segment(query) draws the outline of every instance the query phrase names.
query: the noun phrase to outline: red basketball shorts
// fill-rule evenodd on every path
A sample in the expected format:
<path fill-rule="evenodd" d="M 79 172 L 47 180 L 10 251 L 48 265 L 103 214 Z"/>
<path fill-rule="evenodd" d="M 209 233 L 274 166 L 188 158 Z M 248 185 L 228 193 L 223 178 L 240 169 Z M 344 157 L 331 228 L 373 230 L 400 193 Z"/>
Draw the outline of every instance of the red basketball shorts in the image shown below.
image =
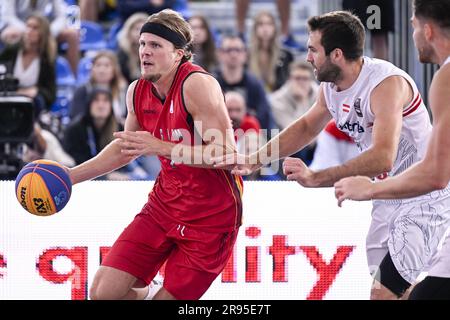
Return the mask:
<path fill-rule="evenodd" d="M 178 300 L 192 300 L 199 299 L 206 291 L 215 279 L 223 270 L 232 252 L 237 236 L 238 230 L 226 233 L 210 233 L 186 227 L 169 220 L 163 225 L 159 224 L 148 214 L 140 213 L 121 234 L 103 261 L 101 265 L 115 268 L 133 275 L 148 285 L 166 260 L 164 283 L 163 287 Z"/>

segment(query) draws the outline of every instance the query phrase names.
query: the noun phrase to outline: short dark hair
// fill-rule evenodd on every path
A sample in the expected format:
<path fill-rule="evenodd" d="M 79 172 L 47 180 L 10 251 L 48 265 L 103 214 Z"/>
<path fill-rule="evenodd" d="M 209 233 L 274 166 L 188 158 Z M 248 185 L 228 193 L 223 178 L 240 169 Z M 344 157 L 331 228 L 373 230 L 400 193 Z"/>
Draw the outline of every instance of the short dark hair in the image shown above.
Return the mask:
<path fill-rule="evenodd" d="M 320 31 L 322 35 L 321 40 L 321 45 L 324 47 L 326 55 L 328 56 L 332 50 L 338 48 L 342 50 L 345 58 L 348 60 L 355 60 L 361 57 L 363 53 L 365 38 L 365 31 L 364 26 L 359 18 L 350 12 L 346 11 L 335 11 L 318 16 L 314 16 L 309 19 L 308 22 L 309 31 Z"/>
<path fill-rule="evenodd" d="M 419 18 L 423 18 L 433 20 L 440 27 L 446 29 L 450 29 L 450 21 L 449 17 L 450 11 L 450 0 L 413 0 L 413 11 L 415 16 Z"/>

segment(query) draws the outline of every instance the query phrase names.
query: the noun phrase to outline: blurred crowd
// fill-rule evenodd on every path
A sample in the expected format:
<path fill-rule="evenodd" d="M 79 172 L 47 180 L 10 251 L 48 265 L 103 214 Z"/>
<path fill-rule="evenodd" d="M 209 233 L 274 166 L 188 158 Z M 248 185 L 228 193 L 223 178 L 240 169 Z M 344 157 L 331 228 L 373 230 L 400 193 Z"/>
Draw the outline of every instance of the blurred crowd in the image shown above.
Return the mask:
<path fill-rule="evenodd" d="M 128 85 L 140 76 L 138 49 L 139 31 L 149 15 L 165 8 L 171 8 L 181 13 L 191 24 L 194 34 L 193 52 L 194 62 L 212 74 L 222 86 L 226 103 L 235 131 L 239 152 L 250 153 L 248 140 L 260 146 L 270 137 L 271 129 L 282 130 L 309 110 L 319 90 L 311 65 L 305 61 L 306 43 L 298 42 L 290 30 L 291 1 L 281 0 L 276 1 L 277 12 L 261 11 L 251 18 L 251 30 L 246 30 L 244 21 L 248 14 L 249 0 L 235 0 L 236 30 L 221 32 L 207 17 L 190 12 L 188 0 L 11 0 L 0 3 L 0 65 L 4 65 L 5 72 L 18 79 L 18 87 L 14 93 L 32 98 L 34 111 L 34 132 L 21 156 L 24 163 L 41 158 L 55 160 L 67 166 L 74 166 L 94 156 L 113 139 L 113 132 L 123 129 L 126 112 L 125 98 Z M 295 154 L 308 165 L 313 164 L 316 169 L 336 164 L 354 156 L 356 148 L 352 141 L 342 136 L 331 121 L 317 141 Z M 122 180 L 155 179 L 159 171 L 159 161 L 153 156 L 139 158 L 126 167 L 109 174 L 101 179 Z M 254 175 L 246 179 L 260 179 L 281 180 L 285 178 L 280 170 L 269 175 Z"/>

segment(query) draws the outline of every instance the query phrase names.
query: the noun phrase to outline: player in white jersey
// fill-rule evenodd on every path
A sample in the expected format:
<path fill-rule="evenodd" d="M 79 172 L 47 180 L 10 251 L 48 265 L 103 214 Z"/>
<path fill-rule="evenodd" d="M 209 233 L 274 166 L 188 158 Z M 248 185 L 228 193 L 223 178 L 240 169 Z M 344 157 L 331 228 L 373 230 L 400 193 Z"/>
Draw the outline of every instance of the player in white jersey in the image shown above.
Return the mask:
<path fill-rule="evenodd" d="M 308 19 L 309 34 L 307 60 L 313 65 L 317 79 L 322 82 L 317 100 L 308 112 L 257 151 L 249 156 L 231 154 L 216 158 L 216 167 L 227 168 L 238 174 L 248 174 L 277 159 L 291 155 L 310 143 L 321 131 L 330 119 L 334 118 L 339 129 L 351 136 L 359 146 L 361 154 L 341 165 L 313 172 L 299 159 L 287 158 L 282 165 L 288 180 L 294 180 L 306 187 L 330 187 L 342 178 L 357 175 L 384 178 L 399 173 L 423 158 L 431 130 L 430 120 L 414 81 L 403 71 L 385 61 L 363 57 L 364 39 L 364 28 L 360 20 L 350 12 L 336 11 Z M 392 202 L 380 201 L 374 202 L 371 225 L 367 238 L 367 255 L 369 267 L 375 278 L 371 293 L 371 299 L 396 299 L 404 293 L 431 261 L 450 221 L 448 212 L 434 208 L 450 205 L 450 189 L 435 195 L 414 200 L 408 203 L 408 211 L 402 210 L 402 203 L 397 200 Z"/>
<path fill-rule="evenodd" d="M 449 129 L 450 117 L 450 92 L 449 88 L 450 78 L 450 20 L 448 16 L 450 9 L 450 0 L 415 0 L 413 4 L 413 12 L 412 23 L 414 30 L 413 38 L 419 53 L 419 58 L 422 63 L 435 63 L 440 65 L 440 69 L 435 75 L 430 88 L 430 105 L 434 118 L 434 124 L 427 152 L 422 160 L 398 176 L 381 182 L 373 183 L 367 177 L 351 177 L 343 179 L 335 184 L 335 192 L 339 206 L 346 199 L 360 200 L 379 199 L 389 199 L 414 197 L 437 190 L 446 188 L 450 180 L 450 133 Z M 450 235 L 448 235 L 444 242 L 443 246 L 430 269 L 427 277 L 414 288 L 409 299 L 450 299 Z M 441 207 L 436 210 L 449 210 Z"/>

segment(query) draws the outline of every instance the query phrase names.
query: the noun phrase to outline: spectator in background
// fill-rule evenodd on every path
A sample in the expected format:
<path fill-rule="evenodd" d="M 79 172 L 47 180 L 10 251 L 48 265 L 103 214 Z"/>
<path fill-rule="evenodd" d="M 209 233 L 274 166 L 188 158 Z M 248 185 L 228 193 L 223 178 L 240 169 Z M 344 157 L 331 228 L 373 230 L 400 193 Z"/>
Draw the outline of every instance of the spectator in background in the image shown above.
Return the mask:
<path fill-rule="evenodd" d="M 78 4 L 80 8 L 80 16 L 81 20 L 86 21 L 90 21 L 97 22 L 105 19 L 108 15 L 116 10 L 116 0 L 78 0 Z"/>
<path fill-rule="evenodd" d="M 114 53 L 110 51 L 99 51 L 93 59 L 91 73 L 89 81 L 76 89 L 72 102 L 71 102 L 69 115 L 71 119 L 74 119 L 77 115 L 84 114 L 88 107 L 88 98 L 95 87 L 96 88 L 102 88 L 111 91 L 112 94 L 114 115 L 119 123 L 123 125 L 126 114 L 125 98 L 127 87 L 126 81 L 121 74 L 119 65 L 116 57 Z"/>
<path fill-rule="evenodd" d="M 119 131 L 119 125 L 114 116 L 112 105 L 112 97 L 111 92 L 106 89 L 95 88 L 87 96 L 87 105 L 86 112 L 77 116 L 68 127 L 65 133 L 63 143 L 64 148 L 75 160 L 76 164 L 79 164 L 98 154 L 107 144 L 113 140 L 113 132 Z"/>
<path fill-rule="evenodd" d="M 118 42 L 118 52 L 117 56 L 119 61 L 121 72 L 129 84 L 133 81 L 141 77 L 140 64 L 138 50 L 139 52 L 139 45 L 140 29 L 147 19 L 148 15 L 144 13 L 135 13 L 128 18 L 119 32 L 117 36 Z"/>
<path fill-rule="evenodd" d="M 129 17 L 135 13 L 139 12 L 143 12 L 149 15 L 156 13 L 164 9 L 172 8 L 174 4 L 175 0 L 117 0 L 117 10 L 119 14 L 121 21 L 126 21 Z"/>
<path fill-rule="evenodd" d="M 113 134 L 114 132 L 122 130 L 122 128 L 115 118 L 112 106 L 112 96 L 109 90 L 102 88 L 95 88 L 88 96 L 87 102 L 88 108 L 85 114 L 80 115 L 68 126 L 64 135 L 63 146 L 66 152 L 71 155 L 77 164 L 79 164 L 95 156 L 108 144 L 114 139 Z M 108 174 L 101 178 L 111 180 L 146 179 L 146 173 L 136 162 L 132 162 L 124 168 Z"/>
<path fill-rule="evenodd" d="M 359 154 L 358 148 L 352 138 L 337 128 L 335 120 L 333 118 L 327 125 L 323 131 L 319 135 L 317 139 L 313 160 L 309 168 L 312 170 L 322 170 L 331 167 L 340 165 L 355 157 Z"/>
<path fill-rule="evenodd" d="M 295 61 L 289 65 L 289 77 L 286 83 L 278 90 L 269 95 L 269 99 L 272 107 L 272 112 L 277 126 L 282 130 L 290 125 L 294 121 L 307 112 L 316 100 L 319 87 L 315 81 L 312 67 L 309 63 L 301 61 Z"/>
<path fill-rule="evenodd" d="M 50 22 L 50 26 L 51 34 L 56 38 L 58 43 L 68 43 L 67 58 L 71 66 L 73 72 L 76 74 L 79 57 L 79 30 L 72 28 L 68 26 L 66 14 L 67 10 L 67 5 L 64 0 L 9 0 L 2 3 L 0 20 L 5 21 L 7 26 L 2 32 L 0 36 L 3 42 L 9 44 L 18 42 L 26 28 L 25 20 L 34 12 L 36 12 L 47 18 Z"/>
<path fill-rule="evenodd" d="M 36 117 L 42 111 L 49 108 L 54 101 L 56 96 L 56 87 L 55 68 L 56 46 L 55 41 L 50 33 L 50 27 L 47 19 L 39 14 L 32 14 L 26 19 L 25 24 L 26 27 L 21 39 L 18 43 L 5 47 L 0 54 L 0 62 L 6 64 L 7 73 L 11 74 L 19 80 L 17 93 L 33 98 Z"/>
<path fill-rule="evenodd" d="M 26 163 L 36 160 L 41 159 L 46 159 L 56 161 L 62 165 L 71 167 L 75 165 L 74 159 L 68 154 L 64 150 L 60 142 L 56 136 L 50 131 L 42 128 L 40 123 L 36 122 L 34 126 L 34 131 L 32 135 L 31 142 L 29 145 L 28 143 L 22 160 Z"/>
<path fill-rule="evenodd" d="M 199 15 L 195 15 L 188 19 L 188 21 L 191 26 L 194 33 L 193 44 L 192 51 L 194 55 L 193 58 L 193 62 L 198 65 L 202 67 L 207 71 L 212 71 L 217 65 L 216 49 L 215 40 L 207 19 L 203 16 Z"/>
<path fill-rule="evenodd" d="M 279 43 L 278 30 L 275 18 L 272 13 L 265 11 L 261 11 L 254 17 L 252 30 L 250 38 L 249 70 L 259 78 L 264 84 L 267 91 L 274 91 L 280 88 L 286 81 L 289 75 L 289 65 L 294 59 L 293 55 L 289 50 L 281 48 L 281 44 Z"/>
<path fill-rule="evenodd" d="M 290 30 L 290 26 L 291 0 L 276 0 L 276 3 L 281 24 L 281 29 L 282 41 L 283 45 L 289 47 L 293 49 L 303 49 L 295 40 Z M 235 4 L 237 23 L 237 30 L 242 38 L 245 39 L 244 35 L 246 31 L 245 25 L 245 21 L 247 14 L 249 8 L 250 0 L 235 0 Z"/>
<path fill-rule="evenodd" d="M 229 91 L 225 93 L 225 101 L 228 113 L 231 120 L 235 135 L 236 143 L 238 152 L 244 154 L 248 155 L 256 151 L 263 145 L 265 140 L 260 133 L 261 128 L 258 120 L 253 116 L 247 114 L 247 108 L 244 96 L 236 91 Z M 243 177 L 247 180 L 255 180 L 259 178 L 259 172 L 255 172 L 251 176 Z"/>
<path fill-rule="evenodd" d="M 394 32 L 395 28 L 394 1 L 390 0 L 343 0 L 342 5 L 344 10 L 348 10 L 354 12 L 361 20 L 367 29 L 367 22 L 369 15 L 367 12 L 367 8 L 372 5 L 376 5 L 380 8 L 381 18 L 381 28 L 377 29 L 370 29 L 371 37 L 371 44 L 372 56 L 379 59 L 388 60 L 389 58 L 388 38 L 389 32 Z"/>
<path fill-rule="evenodd" d="M 303 115 L 309 110 L 316 100 L 319 87 L 316 83 L 314 79 L 313 69 L 309 63 L 301 61 L 294 61 L 289 67 L 289 79 L 280 89 L 270 95 L 269 97 L 272 108 L 272 112 L 276 123 L 281 130 L 283 130 Z M 308 166 L 311 162 L 314 155 L 315 145 L 314 141 L 292 156 L 302 159 Z"/>
<path fill-rule="evenodd" d="M 248 109 L 248 113 L 256 117 L 260 123 L 263 129 L 274 129 L 275 125 L 268 100 L 262 83 L 252 74 L 245 69 L 245 65 L 247 61 L 247 53 L 245 45 L 242 39 L 237 35 L 224 35 L 221 41 L 221 46 L 218 51 L 219 61 L 219 70 L 217 70 L 215 76 L 222 88 L 224 92 L 232 90 L 241 92 L 245 98 Z"/>

